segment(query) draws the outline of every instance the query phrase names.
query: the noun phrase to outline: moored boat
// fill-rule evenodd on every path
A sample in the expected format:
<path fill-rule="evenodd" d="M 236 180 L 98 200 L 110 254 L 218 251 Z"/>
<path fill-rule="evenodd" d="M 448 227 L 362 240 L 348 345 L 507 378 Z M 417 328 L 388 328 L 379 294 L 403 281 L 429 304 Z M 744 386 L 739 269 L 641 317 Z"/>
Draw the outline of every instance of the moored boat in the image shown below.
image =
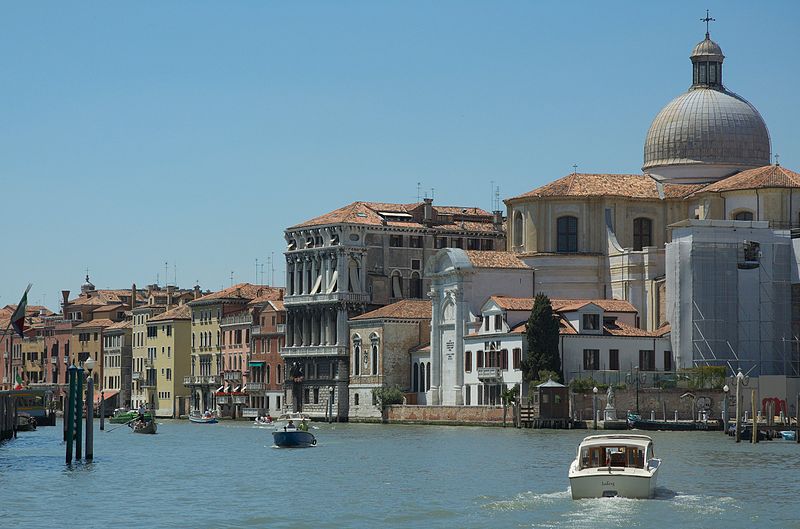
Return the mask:
<path fill-rule="evenodd" d="M 791 441 L 796 441 L 797 437 L 797 435 L 796 431 L 792 430 L 786 430 L 784 431 L 780 431 L 780 434 L 784 440 Z"/>
<path fill-rule="evenodd" d="M 32 431 L 36 430 L 37 426 L 37 422 L 35 418 L 30 415 L 26 413 L 20 412 L 17 416 L 17 431 Z"/>
<path fill-rule="evenodd" d="M 652 439 L 648 436 L 628 434 L 592 435 L 585 438 L 578 448 L 576 457 L 570 466 L 568 475 L 573 499 L 609 497 L 620 497 L 644 499 L 653 498 L 661 460 L 654 457 L 654 448 Z"/>
<path fill-rule="evenodd" d="M 147 419 L 143 421 L 141 420 L 135 420 L 127 425 L 132 428 L 133 433 L 146 434 L 155 434 L 157 431 L 157 426 L 155 420 L 151 419 Z"/>
<path fill-rule="evenodd" d="M 629 413 L 627 418 L 628 428 L 651 431 L 672 431 L 721 430 L 722 426 L 720 422 L 715 420 L 695 421 L 661 421 L 644 419 L 638 414 Z"/>
<path fill-rule="evenodd" d="M 114 413 L 111 418 L 108 419 L 110 423 L 115 424 L 124 424 L 129 422 L 138 417 L 138 412 L 134 410 L 129 410 L 125 408 L 118 408 L 114 410 Z M 149 419 L 152 418 L 150 412 L 144 412 L 145 418 Z"/>

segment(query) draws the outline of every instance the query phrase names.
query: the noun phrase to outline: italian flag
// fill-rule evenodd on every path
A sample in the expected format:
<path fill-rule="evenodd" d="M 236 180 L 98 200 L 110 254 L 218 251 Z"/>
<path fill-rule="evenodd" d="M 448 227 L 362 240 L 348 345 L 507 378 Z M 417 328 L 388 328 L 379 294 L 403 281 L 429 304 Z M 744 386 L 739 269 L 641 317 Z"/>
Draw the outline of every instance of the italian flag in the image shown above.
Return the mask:
<path fill-rule="evenodd" d="M 10 323 L 14 330 L 20 337 L 24 337 L 25 318 L 27 303 L 27 295 L 32 285 L 29 283 L 20 301 L 11 317 Z"/>
<path fill-rule="evenodd" d="M 18 373 L 15 376 L 16 385 L 12 388 L 16 390 L 23 389 L 23 385 L 24 381 L 23 380 Z"/>

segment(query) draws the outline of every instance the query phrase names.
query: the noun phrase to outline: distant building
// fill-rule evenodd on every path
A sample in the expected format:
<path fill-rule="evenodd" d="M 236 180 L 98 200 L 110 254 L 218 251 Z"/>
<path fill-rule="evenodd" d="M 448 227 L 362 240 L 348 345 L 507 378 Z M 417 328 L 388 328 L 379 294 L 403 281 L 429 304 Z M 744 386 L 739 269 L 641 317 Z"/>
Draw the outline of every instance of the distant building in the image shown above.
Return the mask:
<path fill-rule="evenodd" d="M 249 369 L 246 386 L 250 400 L 249 405 L 253 412 L 262 415 L 266 413 L 277 414 L 281 412 L 285 403 L 284 377 L 285 373 L 283 362 L 280 352 L 285 343 L 286 313 L 283 300 L 268 299 L 273 296 L 261 296 L 250 302 L 254 320 L 251 337 L 252 341 Z"/>
<path fill-rule="evenodd" d="M 132 344 L 132 322 L 128 319 L 111 325 L 105 328 L 103 339 L 102 369 L 103 375 L 102 384 L 96 393 L 96 400 L 100 401 L 101 397 L 105 400 L 105 413 L 111 415 L 116 407 L 130 407 L 131 382 Z"/>
<path fill-rule="evenodd" d="M 348 374 L 349 370 L 348 320 L 367 311 L 404 299 L 424 299 L 431 283 L 424 269 L 425 261 L 439 249 L 449 247 L 488 251 L 505 249 L 505 235 L 502 215 L 498 212 L 494 214 L 472 207 L 437 206 L 428 199 L 416 204 L 392 204 L 368 202 L 356 202 L 285 230 L 287 270 L 286 285 L 287 335 L 283 355 L 291 380 L 287 381 L 287 395 L 293 407 L 318 417 L 325 416 L 327 399 L 318 397 L 333 388 L 336 419 L 345 419 L 348 415 Z"/>
<path fill-rule="evenodd" d="M 156 416 L 176 418 L 189 412 L 190 390 L 184 384 L 191 371 L 191 308 L 181 299 L 177 306 L 151 317 L 148 322 L 148 327 L 155 327 L 154 336 L 148 340 L 148 344 L 155 349 L 153 364 L 155 371 L 155 382 L 154 395 Z"/>

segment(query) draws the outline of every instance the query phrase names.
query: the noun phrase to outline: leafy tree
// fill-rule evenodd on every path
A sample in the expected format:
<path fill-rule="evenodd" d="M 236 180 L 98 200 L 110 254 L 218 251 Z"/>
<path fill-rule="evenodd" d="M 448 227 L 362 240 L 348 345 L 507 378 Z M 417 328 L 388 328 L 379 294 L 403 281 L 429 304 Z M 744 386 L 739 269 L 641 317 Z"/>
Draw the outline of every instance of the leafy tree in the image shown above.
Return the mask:
<path fill-rule="evenodd" d="M 402 391 L 397 385 L 393 387 L 381 387 L 373 389 L 373 394 L 376 400 L 378 406 L 382 411 L 386 406 L 403 403 L 404 395 Z"/>
<path fill-rule="evenodd" d="M 527 325 L 526 333 L 527 341 L 527 354 L 522 366 L 524 378 L 528 381 L 537 380 L 541 371 L 550 371 L 561 374 L 561 365 L 558 347 L 559 339 L 559 322 L 553 311 L 550 300 L 545 294 L 537 294 L 534 300 L 533 307 Z"/>

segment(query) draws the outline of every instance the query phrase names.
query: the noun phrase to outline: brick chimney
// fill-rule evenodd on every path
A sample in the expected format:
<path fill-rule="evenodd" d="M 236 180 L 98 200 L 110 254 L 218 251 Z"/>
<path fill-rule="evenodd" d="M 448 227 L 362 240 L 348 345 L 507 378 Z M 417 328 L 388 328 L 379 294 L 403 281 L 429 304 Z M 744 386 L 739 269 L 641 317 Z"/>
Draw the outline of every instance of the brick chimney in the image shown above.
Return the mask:
<path fill-rule="evenodd" d="M 433 199 L 431 198 L 424 198 L 423 215 L 423 224 L 427 226 L 433 222 L 433 205 L 432 207 Z"/>
<path fill-rule="evenodd" d="M 61 291 L 62 297 L 62 315 L 65 319 L 67 317 L 66 312 L 67 307 L 69 304 L 69 300 L 68 302 L 70 291 L 68 290 L 63 290 Z"/>
<path fill-rule="evenodd" d="M 193 299 L 198 299 L 200 296 L 201 298 L 201 290 L 199 284 L 196 284 L 193 289 L 193 293 L 194 295 Z"/>
<path fill-rule="evenodd" d="M 499 210 L 493 211 L 493 226 L 495 231 L 502 231 L 503 219 L 503 212 Z"/>
<path fill-rule="evenodd" d="M 135 307 L 136 309 L 137 297 L 137 291 L 135 283 L 133 283 L 131 289 L 131 299 L 130 306 L 132 311 Z"/>

